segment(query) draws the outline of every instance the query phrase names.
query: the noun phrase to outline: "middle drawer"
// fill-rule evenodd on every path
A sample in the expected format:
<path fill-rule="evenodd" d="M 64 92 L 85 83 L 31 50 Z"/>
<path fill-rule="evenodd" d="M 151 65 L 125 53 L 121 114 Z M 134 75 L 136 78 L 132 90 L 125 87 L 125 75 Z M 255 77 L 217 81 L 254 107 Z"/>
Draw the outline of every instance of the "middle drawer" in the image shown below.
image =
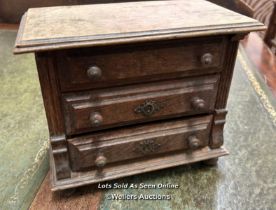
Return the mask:
<path fill-rule="evenodd" d="M 66 131 L 68 135 L 76 134 L 136 123 L 145 122 L 162 119 L 167 119 L 173 117 L 211 112 L 214 108 L 216 96 L 219 77 L 218 75 L 207 76 L 175 80 L 145 84 L 121 87 L 87 92 L 62 94 L 63 100 Z"/>

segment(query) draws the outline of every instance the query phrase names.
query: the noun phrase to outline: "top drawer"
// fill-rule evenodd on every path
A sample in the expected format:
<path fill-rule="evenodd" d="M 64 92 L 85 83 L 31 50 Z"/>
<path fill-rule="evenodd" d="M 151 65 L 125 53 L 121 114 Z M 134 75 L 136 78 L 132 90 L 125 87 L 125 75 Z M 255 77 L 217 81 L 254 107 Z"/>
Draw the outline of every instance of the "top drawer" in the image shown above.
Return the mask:
<path fill-rule="evenodd" d="M 212 73 L 220 71 L 222 66 L 226 45 L 226 38 L 222 37 L 211 37 L 209 38 L 202 38 L 181 40 L 164 42 L 157 42 L 149 44 L 133 45 L 125 45 L 114 47 L 88 48 L 68 50 L 61 51 L 57 53 L 57 61 L 61 87 L 63 91 L 90 89 L 95 88 L 137 83 L 162 79 L 174 78 L 184 76 L 198 75 Z"/>

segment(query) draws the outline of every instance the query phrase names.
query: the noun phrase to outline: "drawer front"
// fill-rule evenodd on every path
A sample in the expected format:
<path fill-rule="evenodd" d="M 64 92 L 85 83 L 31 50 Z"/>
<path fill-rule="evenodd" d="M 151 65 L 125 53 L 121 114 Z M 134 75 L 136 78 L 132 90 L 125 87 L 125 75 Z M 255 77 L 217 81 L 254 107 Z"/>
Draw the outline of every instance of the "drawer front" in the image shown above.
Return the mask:
<path fill-rule="evenodd" d="M 215 38 L 198 38 L 194 40 L 189 40 L 173 41 L 165 43 L 146 44 L 138 46 L 123 46 L 99 48 L 88 48 L 62 51 L 57 54 L 57 61 L 61 87 L 63 91 L 91 89 L 92 88 L 113 86 L 125 84 L 141 83 L 147 81 L 151 81 L 172 78 L 178 78 L 182 76 L 200 75 L 217 72 L 221 70 L 224 57 L 226 38 L 218 37 Z"/>
<path fill-rule="evenodd" d="M 120 161 L 129 160 L 141 157 L 148 157 L 159 154 L 175 151 L 179 151 L 179 152 L 188 150 L 192 151 L 208 145 L 211 121 L 212 121 L 212 115 L 201 117 L 197 117 L 184 120 L 176 120 L 169 122 L 158 123 L 121 129 L 114 131 L 103 132 L 88 136 L 71 139 L 68 140 L 69 151 L 72 169 L 75 171 L 85 170 L 90 167 L 103 167 L 106 165 Z"/>
<path fill-rule="evenodd" d="M 64 94 L 63 99 L 65 115 L 66 130 L 68 135 L 76 134 L 119 126 L 168 118 L 189 115 L 212 112 L 214 108 L 215 101 L 219 76 L 216 75 L 202 77 L 190 78 L 153 83 L 142 85 L 136 85 L 110 89 L 86 92 L 82 93 Z"/>

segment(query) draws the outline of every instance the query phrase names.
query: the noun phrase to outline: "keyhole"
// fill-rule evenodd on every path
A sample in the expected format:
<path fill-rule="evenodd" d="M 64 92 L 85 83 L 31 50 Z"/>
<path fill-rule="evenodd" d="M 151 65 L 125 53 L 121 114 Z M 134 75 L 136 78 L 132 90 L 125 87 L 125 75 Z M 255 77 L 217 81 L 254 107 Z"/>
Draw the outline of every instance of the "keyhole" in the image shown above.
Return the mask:
<path fill-rule="evenodd" d="M 145 111 L 149 114 L 152 113 L 154 109 L 153 105 L 148 105 L 145 107 Z"/>

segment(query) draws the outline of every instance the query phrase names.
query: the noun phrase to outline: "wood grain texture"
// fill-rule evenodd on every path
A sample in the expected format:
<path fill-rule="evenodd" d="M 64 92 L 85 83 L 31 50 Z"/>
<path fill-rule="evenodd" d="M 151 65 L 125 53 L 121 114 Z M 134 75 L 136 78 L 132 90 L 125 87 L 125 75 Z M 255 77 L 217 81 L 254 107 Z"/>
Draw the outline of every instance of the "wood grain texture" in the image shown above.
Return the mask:
<path fill-rule="evenodd" d="M 180 0 L 176 1 L 163 1 L 143 2 L 112 4 L 106 4 L 75 6 L 54 7 L 44 8 L 30 9 L 26 14 L 25 20 L 21 23 L 22 33 L 16 43 L 15 53 L 42 50 L 73 47 L 78 43 L 86 41 L 83 46 L 92 46 L 103 44 L 107 44 L 122 42 L 135 42 L 148 39 L 155 40 L 175 38 L 177 36 L 183 37 L 209 35 L 221 33 L 238 33 L 243 31 L 264 30 L 264 25 L 255 20 L 223 8 L 209 2 L 201 0 L 187 1 L 189 0 Z M 160 17 L 167 17 L 161 20 Z"/>
<path fill-rule="evenodd" d="M 222 70 L 225 57 L 224 56 L 227 46 L 227 39 L 222 36 L 214 36 L 214 37 L 167 41 L 144 44 L 138 44 L 110 47 L 87 48 L 61 51 L 52 56 L 57 56 L 57 66 L 59 74 L 61 87 L 62 91 L 72 91 L 113 86 L 120 86 L 126 84 L 131 84 L 170 78 L 177 78 L 185 76 L 202 75 L 218 72 Z M 100 71 L 100 76 L 94 78 L 88 76 L 88 71 L 90 67 L 97 67 Z M 202 60 L 206 54 L 210 54 L 212 57 L 211 63 L 207 64 Z"/>
<path fill-rule="evenodd" d="M 221 76 L 218 89 L 217 99 L 215 107 L 217 109 L 225 109 L 229 92 L 233 74 L 234 67 L 238 49 L 239 41 L 240 36 L 235 36 L 231 37 L 229 37 L 230 41 L 228 47 L 226 55 L 227 59 L 225 59 L 224 68 L 222 74 L 221 72 Z M 232 42 L 233 37 L 234 38 L 234 39 Z"/>
<path fill-rule="evenodd" d="M 38 74 L 40 82 L 41 87 L 42 95 L 44 99 L 44 105 L 46 109 L 46 113 L 47 119 L 49 126 L 49 131 L 50 135 L 62 135 L 64 132 L 63 117 L 61 107 L 61 103 L 60 94 L 57 75 L 55 74 L 54 69 L 55 69 L 54 64 L 54 60 L 53 56 L 52 56 L 47 53 L 37 53 L 35 56 L 37 67 L 39 69 Z"/>
<path fill-rule="evenodd" d="M 222 146 L 224 142 L 223 132 L 224 128 L 224 125 L 226 121 L 226 118 L 227 110 L 223 109 L 219 109 L 221 110 L 215 110 L 214 116 L 213 119 L 213 124 L 212 129 L 211 136 L 209 144 L 210 148 L 218 148 Z"/>
<path fill-rule="evenodd" d="M 250 4 L 254 11 L 253 17 L 259 21 L 263 23 L 268 27 L 266 31 L 259 31 L 258 33 L 259 35 L 271 49 L 274 53 L 275 55 L 276 49 L 276 41 L 275 43 L 276 37 L 276 22 L 275 24 L 276 16 L 276 1 L 274 0 L 245 0 L 249 6 Z M 254 46 L 254 44 L 251 45 Z"/>
<path fill-rule="evenodd" d="M 224 156 L 230 154 L 223 147 L 216 149 L 210 149 L 209 147 L 206 147 L 196 150 L 191 153 L 185 153 L 181 152 L 177 153 L 170 153 L 170 155 L 160 156 L 155 158 L 149 159 L 140 159 L 136 161 L 129 161 L 122 164 L 114 164 L 106 167 L 102 170 L 92 170 L 85 172 L 72 172 L 72 175 L 70 179 L 59 180 L 53 179 L 52 182 L 52 190 L 56 191 L 86 185 L 110 180 L 133 175 L 172 167 L 201 161 L 218 157 Z"/>
<path fill-rule="evenodd" d="M 271 16 L 273 12 L 274 5 L 273 4 L 274 0 L 242 0 L 245 2 L 253 8 L 253 18 L 263 23 L 268 27 L 271 19 Z M 257 33 L 263 38 L 265 37 L 266 33 L 266 31 L 261 31 Z"/>
<path fill-rule="evenodd" d="M 201 164 L 196 164 L 171 168 L 157 172 L 138 175 L 111 182 L 137 183 L 147 183 L 151 184 L 168 183 L 180 184 L 180 189 L 176 190 L 160 190 L 161 194 L 171 193 L 173 198 L 164 205 L 164 201 L 156 202 L 158 201 L 136 202 L 107 200 L 106 196 L 113 193 L 122 194 L 140 193 L 144 194 L 159 193 L 156 189 L 150 190 L 146 189 L 136 190 L 131 189 L 121 190 L 113 190 L 103 191 L 102 209 L 112 209 L 112 207 L 120 209 L 152 209 L 156 208 L 161 209 L 167 207 L 170 209 L 206 209 L 226 208 L 237 209 L 272 209 L 275 202 L 275 189 L 270 187 L 275 177 L 270 175 L 276 172 L 274 165 L 276 154 L 272 145 L 275 145 L 275 130 L 267 112 L 264 110 L 259 98 L 249 82 L 238 60 L 230 93 L 229 110 L 225 135 L 225 143 L 230 151 L 230 155 L 219 159 L 218 168 L 201 167 Z M 46 198 L 52 194 L 49 191 L 49 195 L 45 196 L 45 200 L 35 201 L 40 202 L 40 206 L 49 205 Z M 82 200 L 82 204 L 86 207 L 89 197 L 86 201 Z M 252 197 L 256 198 L 253 202 L 248 202 Z M 83 199 L 87 194 L 77 197 Z M 249 122 L 247 129 L 243 126 Z M 264 167 L 267 173 L 259 173 L 264 171 Z M 256 129 L 259 132 L 251 132 Z M 93 187 L 93 184 L 87 187 Z M 265 189 L 260 192 L 259 189 Z M 56 205 L 60 204 L 56 201 Z M 115 207 L 114 202 L 117 204 Z"/>
<path fill-rule="evenodd" d="M 49 127 L 51 148 L 50 149 L 51 177 L 54 191 L 90 184 L 160 169 L 216 158 L 227 154 L 226 150 L 221 147 L 223 142 L 222 136 L 226 105 L 239 41 L 247 31 L 264 29 L 263 25 L 254 20 L 224 9 L 202 0 L 165 1 L 62 7 L 31 9 L 23 18 L 16 44 L 16 52 L 35 51 L 38 70 Z M 47 52 L 36 52 L 41 50 L 47 50 Z M 50 51 L 57 48 L 60 51 Z M 144 154 L 145 151 L 153 154 Z"/>
<path fill-rule="evenodd" d="M 218 86 L 218 90 L 215 107 L 214 114 L 214 119 L 211 134 L 210 147 L 213 148 L 218 148 L 223 145 L 224 140 L 223 133 L 224 126 L 225 122 L 225 117 L 227 113 L 226 107 L 233 74 L 235 62 L 238 50 L 239 42 L 244 36 L 245 34 L 241 33 L 234 36 L 229 36 L 229 43 L 228 48 L 226 54 L 227 59 L 225 59 L 224 68 L 222 72 L 221 73 L 220 81 Z"/>
<path fill-rule="evenodd" d="M 234 11 L 245 15 L 249 17 L 252 17 L 253 15 L 253 9 L 243 0 L 207 0 L 209 1 L 226 8 Z"/>
<path fill-rule="evenodd" d="M 50 146 L 52 150 L 54 157 L 55 165 L 58 179 L 63 178 L 67 178 L 70 176 L 70 172 L 66 141 L 65 132 L 64 122 L 62 111 L 61 102 L 60 91 L 58 83 L 57 76 L 54 71 L 54 60 L 52 56 L 47 53 L 36 53 L 35 59 L 36 57 L 37 68 L 39 69 L 38 74 L 40 82 L 41 88 L 48 124 L 50 139 Z"/>
<path fill-rule="evenodd" d="M 64 103 L 66 131 L 68 135 L 76 134 L 80 134 L 85 132 L 117 127 L 119 126 L 152 121 L 163 119 L 169 119 L 175 117 L 206 113 L 210 113 L 213 111 L 216 99 L 219 76 L 217 75 L 206 77 L 200 77 L 177 80 L 172 80 L 168 82 L 159 82 L 142 85 L 130 86 L 88 92 L 68 94 L 63 94 Z M 101 122 L 95 122 L 92 118 L 95 113 L 99 115 Z M 203 104 L 199 107 L 195 100 L 201 100 Z"/>
<path fill-rule="evenodd" d="M 28 9 L 29 8 L 43 7 L 56 6 L 76 5 L 91 4 L 101 4 L 110 3 L 131 2 L 136 0 L 39 0 L 41 1 L 33 0 L 9 0 L 9 3 L 4 0 L 0 0 L 1 7 L 0 10 L 0 21 L 7 23 L 19 23 L 22 16 Z M 238 12 L 242 13 L 240 14 L 248 15 L 248 8 L 240 7 L 240 3 L 239 2 L 244 0 L 208 0 L 225 7 L 231 10 Z M 142 1 L 144 0 L 139 0 Z"/>
<path fill-rule="evenodd" d="M 108 132 L 102 132 L 97 134 L 68 139 L 68 145 L 70 153 L 72 171 L 81 171 L 93 166 L 97 165 L 97 160 L 98 156 L 102 156 L 106 159 L 104 165 L 126 160 L 131 160 L 137 158 L 146 157 L 150 158 L 155 155 L 176 151 L 181 151 L 184 153 L 186 149 L 191 151 L 206 146 L 208 146 L 212 115 L 198 118 L 197 117 L 187 120 L 177 120 L 160 123 L 141 126 Z M 193 140 L 195 140 L 196 145 L 193 144 Z"/>

